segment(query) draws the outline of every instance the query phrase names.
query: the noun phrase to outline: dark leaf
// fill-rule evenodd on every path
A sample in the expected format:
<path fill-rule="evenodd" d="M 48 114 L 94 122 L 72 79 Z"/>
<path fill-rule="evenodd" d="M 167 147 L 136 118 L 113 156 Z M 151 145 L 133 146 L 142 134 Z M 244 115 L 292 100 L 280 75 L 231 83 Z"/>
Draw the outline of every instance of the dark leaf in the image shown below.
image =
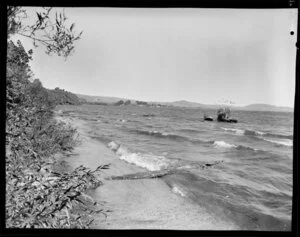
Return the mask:
<path fill-rule="evenodd" d="M 84 204 L 85 206 L 85 203 L 81 200 L 77 198 L 74 199 L 80 203 Z"/>
<path fill-rule="evenodd" d="M 73 23 L 70 28 L 70 31 L 72 31 L 75 24 L 76 23 Z"/>
<path fill-rule="evenodd" d="M 38 20 L 41 22 L 42 21 L 42 17 L 40 13 L 36 12 L 37 16 L 38 16 Z"/>

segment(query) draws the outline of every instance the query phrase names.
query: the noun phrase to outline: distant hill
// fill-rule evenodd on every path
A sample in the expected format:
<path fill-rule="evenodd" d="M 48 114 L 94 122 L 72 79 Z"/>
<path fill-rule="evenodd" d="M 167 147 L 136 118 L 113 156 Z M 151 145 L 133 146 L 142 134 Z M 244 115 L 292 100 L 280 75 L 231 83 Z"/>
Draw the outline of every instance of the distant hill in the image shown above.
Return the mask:
<path fill-rule="evenodd" d="M 168 102 L 157 102 L 164 105 L 165 105 L 181 107 L 196 108 L 200 108 L 198 107 L 205 108 L 215 109 L 220 107 L 220 105 L 201 104 L 201 103 L 185 101 L 186 100 L 180 100 L 182 101 Z"/>
<path fill-rule="evenodd" d="M 266 104 L 252 104 L 242 107 L 244 110 L 259 111 L 269 111 L 286 112 L 293 112 L 294 110 L 293 108 L 289 107 L 283 107 L 277 106 Z"/>
<path fill-rule="evenodd" d="M 289 107 L 283 107 L 266 104 L 249 104 L 251 105 L 243 106 L 229 106 L 233 109 L 237 110 L 256 111 L 265 111 L 284 112 L 293 112 L 294 110 L 293 108 Z M 173 106 L 184 107 L 196 108 L 199 107 L 204 108 L 217 109 L 223 106 L 221 105 L 215 105 L 203 104 L 195 102 L 191 102 L 183 100 L 179 101 L 163 103 L 160 104 L 164 104 Z"/>
<path fill-rule="evenodd" d="M 186 101 L 184 100 L 180 100 L 182 101 L 168 102 L 162 102 L 161 104 L 174 106 L 181 107 L 204 107 L 205 105 L 199 103 Z"/>
<path fill-rule="evenodd" d="M 289 107 L 282 107 L 266 104 L 252 104 L 245 106 L 241 107 L 235 106 L 229 106 L 233 109 L 236 110 L 257 111 L 265 111 L 286 112 L 293 112 L 294 110 L 293 108 Z M 159 104 L 163 105 L 180 107 L 197 108 L 202 108 L 217 109 L 221 107 L 222 105 L 201 104 L 201 103 L 187 101 L 185 100 L 179 100 L 181 101 L 167 102 L 147 102 L 150 104 Z M 129 99 L 123 98 L 115 97 L 95 96 L 76 94 L 78 98 L 90 103 L 96 103 L 94 102 L 112 104 L 119 102 L 121 100 L 125 101 Z M 130 100 L 132 104 L 136 104 L 137 101 L 135 100 L 130 99 Z"/>

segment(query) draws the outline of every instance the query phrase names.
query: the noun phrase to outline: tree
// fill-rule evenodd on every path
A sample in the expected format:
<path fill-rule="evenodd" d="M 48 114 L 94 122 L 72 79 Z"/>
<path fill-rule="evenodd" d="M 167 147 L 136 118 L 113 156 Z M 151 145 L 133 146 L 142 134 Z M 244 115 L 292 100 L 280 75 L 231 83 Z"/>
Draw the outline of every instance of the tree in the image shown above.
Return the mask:
<path fill-rule="evenodd" d="M 117 101 L 119 102 L 114 103 L 114 105 L 119 106 L 124 104 L 124 101 L 122 100 Z"/>
<path fill-rule="evenodd" d="M 124 104 L 124 105 L 128 105 L 132 103 L 131 102 L 130 100 L 126 100 Z"/>
<path fill-rule="evenodd" d="M 29 64 L 28 64 L 31 59 L 32 50 L 27 53 L 19 40 L 16 44 L 9 40 L 7 50 L 7 61 L 6 84 L 6 104 L 7 108 L 6 113 L 8 123 L 12 115 L 12 111 L 22 107 L 21 104 L 29 98 L 26 94 L 26 89 L 30 82 L 29 80 L 32 74 Z"/>
<path fill-rule="evenodd" d="M 43 45 L 46 49 L 46 53 L 50 55 L 52 54 L 56 54 L 59 56 L 63 56 L 66 58 L 72 53 L 74 49 L 74 45 L 75 41 L 79 40 L 82 34 L 82 30 L 78 35 L 74 29 L 75 23 L 67 24 L 67 18 L 64 11 L 60 12 L 56 11 L 54 19 L 51 19 L 52 7 L 43 7 L 40 11 L 36 11 L 36 19 L 35 23 L 31 25 L 27 25 L 23 23 L 24 19 L 29 18 L 26 11 L 23 7 L 8 6 L 7 11 L 8 22 L 8 26 L 7 35 L 8 39 L 13 35 L 17 34 L 30 39 L 33 40 L 33 44 L 36 48 L 39 45 Z"/>

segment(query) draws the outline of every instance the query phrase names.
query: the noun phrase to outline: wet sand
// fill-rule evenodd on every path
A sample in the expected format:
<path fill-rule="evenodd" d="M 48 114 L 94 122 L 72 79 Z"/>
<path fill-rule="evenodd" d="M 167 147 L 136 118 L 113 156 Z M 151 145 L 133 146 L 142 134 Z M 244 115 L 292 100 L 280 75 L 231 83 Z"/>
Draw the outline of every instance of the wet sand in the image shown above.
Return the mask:
<path fill-rule="evenodd" d="M 110 168 L 102 172 L 100 176 L 104 183 L 99 188 L 89 193 L 95 200 L 100 203 L 104 202 L 105 208 L 111 210 L 106 219 L 101 216 L 95 219 L 91 227 L 95 229 L 162 229 L 185 230 L 218 230 L 239 229 L 232 223 L 225 222 L 210 215 L 207 211 L 186 198 L 177 190 L 172 190 L 161 178 L 149 179 L 127 180 L 104 180 L 111 176 L 116 176 L 147 171 L 144 169 L 136 166 L 119 159 L 117 155 L 105 145 L 95 139 L 90 138 L 88 134 L 92 129 L 87 122 L 75 118 L 61 117 L 57 116 L 57 120 L 62 120 L 77 128 L 81 142 L 73 151 L 74 155 L 70 156 L 65 159 L 69 166 L 73 169 L 81 165 L 94 169 L 99 165 L 110 164 Z"/>

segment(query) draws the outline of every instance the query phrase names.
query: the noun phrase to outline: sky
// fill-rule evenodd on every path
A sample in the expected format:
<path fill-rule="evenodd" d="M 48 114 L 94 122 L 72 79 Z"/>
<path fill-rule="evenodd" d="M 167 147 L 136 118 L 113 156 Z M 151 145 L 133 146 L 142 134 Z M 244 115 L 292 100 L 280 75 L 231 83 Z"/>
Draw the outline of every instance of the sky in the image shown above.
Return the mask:
<path fill-rule="evenodd" d="M 239 106 L 257 103 L 265 103 L 280 106 L 294 107 L 295 75 L 297 10 L 293 9 L 214 9 L 180 8 L 161 9 L 119 8 L 65 8 L 65 12 L 71 23 L 75 21 L 75 30 L 79 31 L 83 30 L 82 39 L 75 44 L 75 52 L 66 60 L 57 56 L 48 56 L 42 47 L 34 48 L 28 39 L 20 38 L 27 50 L 33 48 L 34 52 L 31 66 L 36 78 L 40 79 L 44 86 L 51 89 L 59 87 L 72 92 L 89 95 L 118 97 L 137 100 L 162 102 L 184 100 L 208 104 L 217 104 L 228 100 Z M 33 9 L 28 9 L 29 16 L 36 17 L 30 13 Z M 294 36 L 289 34 L 291 30 L 295 32 Z"/>

